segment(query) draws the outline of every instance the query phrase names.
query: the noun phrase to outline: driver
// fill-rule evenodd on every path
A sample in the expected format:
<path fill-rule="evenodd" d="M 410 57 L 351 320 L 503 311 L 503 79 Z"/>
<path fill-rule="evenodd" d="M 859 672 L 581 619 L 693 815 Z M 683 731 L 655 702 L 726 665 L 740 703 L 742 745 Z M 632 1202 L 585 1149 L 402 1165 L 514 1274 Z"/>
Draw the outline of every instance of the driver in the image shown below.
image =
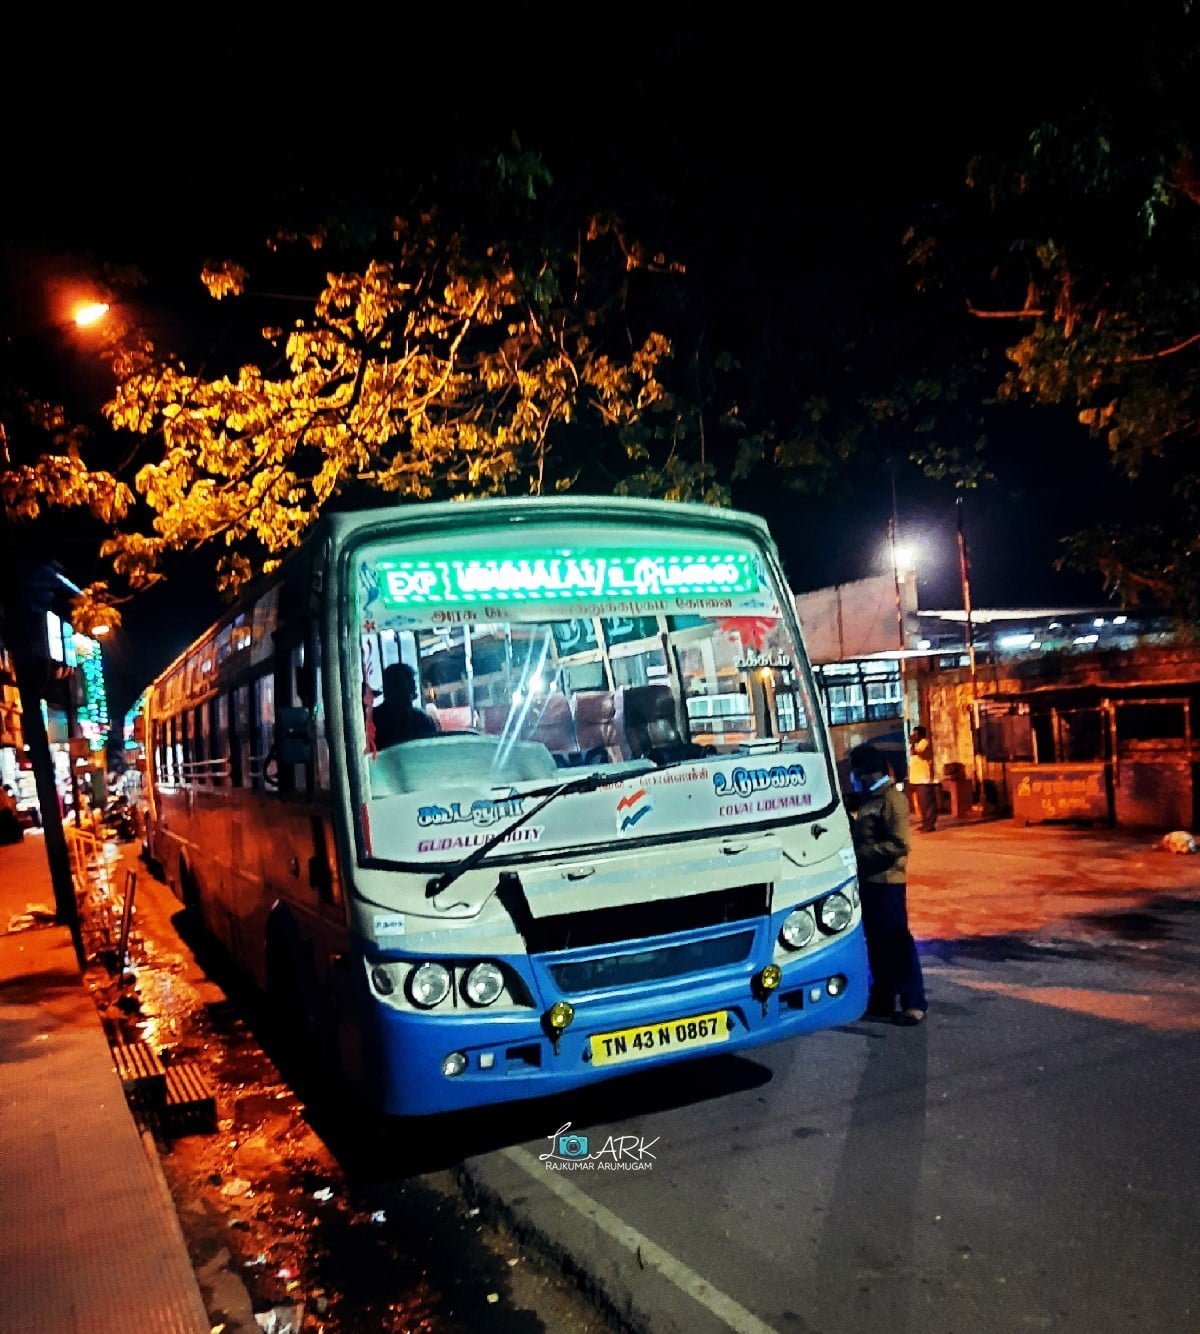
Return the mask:
<path fill-rule="evenodd" d="M 416 681 L 412 668 L 405 663 L 397 662 L 386 667 L 382 673 L 383 699 L 374 706 L 373 715 L 376 745 L 381 749 L 395 744 L 436 735 L 438 729 L 433 720 L 413 703 L 416 693 Z"/>

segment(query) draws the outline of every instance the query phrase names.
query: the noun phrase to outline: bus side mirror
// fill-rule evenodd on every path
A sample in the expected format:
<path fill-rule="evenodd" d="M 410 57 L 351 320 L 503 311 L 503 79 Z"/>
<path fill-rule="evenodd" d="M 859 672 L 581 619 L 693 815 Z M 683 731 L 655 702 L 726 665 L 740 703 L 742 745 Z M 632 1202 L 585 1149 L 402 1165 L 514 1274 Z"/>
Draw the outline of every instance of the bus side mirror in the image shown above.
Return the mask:
<path fill-rule="evenodd" d="M 315 704 L 315 684 L 314 673 L 310 663 L 307 659 L 296 671 L 296 686 L 297 694 L 302 704 L 310 708 Z"/>
<path fill-rule="evenodd" d="M 307 764 L 313 760 L 313 726 L 311 713 L 306 708 L 292 707 L 278 708 L 276 720 L 278 760 L 283 764 Z"/>

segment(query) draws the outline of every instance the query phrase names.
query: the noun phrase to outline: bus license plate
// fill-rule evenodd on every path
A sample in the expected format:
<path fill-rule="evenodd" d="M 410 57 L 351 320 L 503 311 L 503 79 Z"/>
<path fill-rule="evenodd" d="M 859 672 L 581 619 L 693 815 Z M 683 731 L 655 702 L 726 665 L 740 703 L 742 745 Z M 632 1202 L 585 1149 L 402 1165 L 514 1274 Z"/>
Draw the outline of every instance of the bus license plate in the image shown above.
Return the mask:
<path fill-rule="evenodd" d="M 592 1036 L 589 1041 L 593 1065 L 607 1065 L 634 1061 L 661 1053 L 682 1051 L 722 1043 L 730 1037 L 726 1011 L 717 1011 L 702 1015 L 668 1021 Z"/>

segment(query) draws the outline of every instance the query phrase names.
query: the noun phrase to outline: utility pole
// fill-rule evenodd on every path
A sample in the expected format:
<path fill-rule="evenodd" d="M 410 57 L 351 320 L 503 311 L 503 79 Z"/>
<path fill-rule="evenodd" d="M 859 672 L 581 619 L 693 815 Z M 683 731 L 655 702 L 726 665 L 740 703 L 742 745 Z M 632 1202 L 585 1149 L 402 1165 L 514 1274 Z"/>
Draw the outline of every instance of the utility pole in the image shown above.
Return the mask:
<path fill-rule="evenodd" d="M 51 752 L 41 709 L 47 665 L 37 641 L 43 632 L 47 600 L 42 589 L 34 589 L 32 579 L 22 579 L 18 571 L 14 540 L 8 524 L 0 519 L 0 590 L 6 646 L 12 658 L 22 709 L 22 730 L 32 764 L 42 818 L 45 847 L 54 894 L 57 922 L 68 927 L 81 968 L 86 965 L 75 887 L 63 825 Z"/>
<path fill-rule="evenodd" d="M 964 497 L 960 494 L 956 499 L 958 547 L 964 614 L 965 647 L 967 652 L 972 696 L 970 727 L 973 777 L 977 796 L 982 809 L 984 801 L 984 792 L 981 756 L 979 750 L 979 715 L 978 688 L 969 573 L 970 567 L 964 521 Z"/>
<path fill-rule="evenodd" d="M 898 662 L 902 699 L 902 715 L 906 755 L 909 741 L 910 717 L 904 653 L 906 648 L 903 600 L 896 535 L 896 522 L 894 515 L 888 522 L 889 543 L 893 574 L 899 651 Z"/>
<path fill-rule="evenodd" d="M 964 524 L 963 495 L 956 497 L 957 533 L 962 594 L 965 617 L 965 644 L 971 678 L 974 686 L 976 675 L 976 665 L 969 574 L 969 559 Z"/>

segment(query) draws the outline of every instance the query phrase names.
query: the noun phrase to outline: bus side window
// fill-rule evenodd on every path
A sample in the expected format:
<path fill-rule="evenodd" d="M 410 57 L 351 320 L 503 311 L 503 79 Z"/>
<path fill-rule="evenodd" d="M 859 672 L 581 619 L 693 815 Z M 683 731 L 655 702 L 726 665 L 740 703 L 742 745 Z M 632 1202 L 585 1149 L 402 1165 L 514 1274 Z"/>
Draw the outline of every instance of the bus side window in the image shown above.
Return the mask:
<path fill-rule="evenodd" d="M 286 671 L 282 686 L 282 694 L 278 702 L 280 707 L 294 708 L 311 707 L 312 697 L 312 681 L 306 659 L 304 642 L 300 642 L 291 647 L 286 660 Z M 285 791 L 311 795 L 311 782 L 310 765 L 306 763 L 290 763 L 280 766 L 280 789 Z"/>
<path fill-rule="evenodd" d="M 181 755 L 181 761 L 179 767 L 179 782 L 194 782 L 195 745 L 194 740 L 194 716 L 192 710 L 186 708 L 177 719 L 177 724 Z"/>
<path fill-rule="evenodd" d="M 206 702 L 195 707 L 192 713 L 193 745 L 193 764 L 192 777 L 194 782 L 207 784 L 210 776 L 209 755 L 209 706 Z"/>
<path fill-rule="evenodd" d="M 172 760 L 170 766 L 172 783 L 182 784 L 185 747 L 183 732 L 183 714 L 177 714 L 171 719 L 170 727 Z"/>
<path fill-rule="evenodd" d="M 330 791 L 329 753 L 323 692 L 323 676 L 319 650 L 321 645 L 318 638 L 313 640 L 313 698 L 314 720 L 314 781 L 316 790 L 326 793 Z"/>
<path fill-rule="evenodd" d="M 256 752 L 253 758 L 253 771 L 255 775 L 255 786 L 273 789 L 277 786 L 277 769 L 273 754 L 275 735 L 275 682 L 272 674 L 268 672 L 256 678 L 253 684 L 254 698 L 255 742 Z M 271 762 L 268 770 L 268 757 Z"/>
<path fill-rule="evenodd" d="M 212 765 L 211 770 L 212 781 L 215 786 L 223 786 L 228 783 L 231 769 L 230 759 L 229 717 L 228 696 L 218 694 L 211 703 L 212 715 L 210 720 L 212 741 L 211 748 Z"/>
<path fill-rule="evenodd" d="M 249 711 L 245 702 L 247 688 L 240 686 L 229 693 L 225 707 L 229 712 L 229 783 L 233 787 L 249 787 Z"/>

